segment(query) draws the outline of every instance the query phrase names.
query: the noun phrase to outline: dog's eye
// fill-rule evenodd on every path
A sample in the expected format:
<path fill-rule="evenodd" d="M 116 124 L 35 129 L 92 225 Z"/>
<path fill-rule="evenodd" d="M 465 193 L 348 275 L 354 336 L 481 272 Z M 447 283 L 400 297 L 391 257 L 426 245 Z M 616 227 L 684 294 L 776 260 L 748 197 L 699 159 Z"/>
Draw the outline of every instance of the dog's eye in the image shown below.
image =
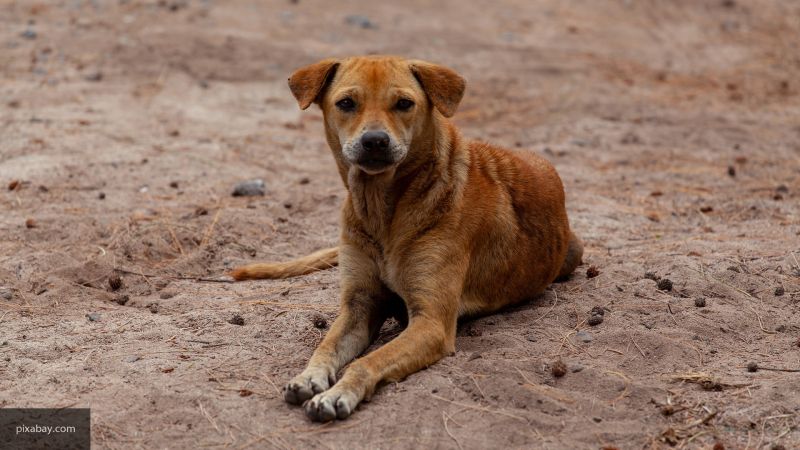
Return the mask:
<path fill-rule="evenodd" d="M 408 99 L 400 98 L 397 102 L 395 106 L 397 110 L 403 111 L 407 111 L 412 107 L 414 106 L 414 102 Z"/>
<path fill-rule="evenodd" d="M 346 112 L 350 112 L 355 110 L 356 104 L 351 98 L 347 97 L 336 102 L 336 106 L 341 110 Z"/>

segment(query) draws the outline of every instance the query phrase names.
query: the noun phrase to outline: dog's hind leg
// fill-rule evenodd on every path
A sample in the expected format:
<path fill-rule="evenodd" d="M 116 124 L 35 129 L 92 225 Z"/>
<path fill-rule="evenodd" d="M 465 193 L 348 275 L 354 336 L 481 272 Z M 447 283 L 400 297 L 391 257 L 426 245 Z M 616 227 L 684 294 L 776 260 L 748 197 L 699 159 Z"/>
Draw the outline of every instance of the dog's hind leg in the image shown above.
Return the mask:
<path fill-rule="evenodd" d="M 582 263 L 583 249 L 583 242 L 570 230 L 570 235 L 567 254 L 561 268 L 560 272 L 556 279 L 558 281 L 566 280 L 572 273 L 575 269 L 578 266 Z"/>

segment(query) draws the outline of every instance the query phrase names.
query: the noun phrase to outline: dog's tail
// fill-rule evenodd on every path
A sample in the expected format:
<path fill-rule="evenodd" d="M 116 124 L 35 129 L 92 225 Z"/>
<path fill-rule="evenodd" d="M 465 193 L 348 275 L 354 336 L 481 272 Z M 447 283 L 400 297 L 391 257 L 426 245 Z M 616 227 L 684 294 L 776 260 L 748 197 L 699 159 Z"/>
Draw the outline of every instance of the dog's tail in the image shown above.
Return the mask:
<path fill-rule="evenodd" d="M 247 265 L 235 268 L 230 274 L 236 281 L 260 279 L 279 279 L 293 277 L 308 274 L 313 272 L 330 268 L 338 265 L 338 247 L 334 247 L 320 250 L 308 255 L 288 262 L 272 263 L 259 263 Z"/>

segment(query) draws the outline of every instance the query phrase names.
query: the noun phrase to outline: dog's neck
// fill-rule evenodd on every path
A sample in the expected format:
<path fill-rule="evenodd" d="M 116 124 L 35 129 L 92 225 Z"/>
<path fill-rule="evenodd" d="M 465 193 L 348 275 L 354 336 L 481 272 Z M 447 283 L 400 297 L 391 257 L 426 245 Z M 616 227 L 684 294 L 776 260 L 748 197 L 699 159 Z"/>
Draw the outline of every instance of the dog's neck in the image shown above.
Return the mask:
<path fill-rule="evenodd" d="M 348 202 L 353 214 L 365 232 L 375 241 L 385 243 L 389 238 L 396 211 L 400 205 L 408 205 L 414 214 L 404 212 L 403 221 L 430 222 L 443 213 L 442 204 L 446 197 L 458 192 L 465 181 L 468 157 L 461 148 L 459 135 L 455 127 L 442 117 L 436 115 L 428 136 L 419 136 L 411 145 L 405 161 L 398 166 L 380 174 L 370 175 L 355 167 L 339 167 L 349 193 Z"/>

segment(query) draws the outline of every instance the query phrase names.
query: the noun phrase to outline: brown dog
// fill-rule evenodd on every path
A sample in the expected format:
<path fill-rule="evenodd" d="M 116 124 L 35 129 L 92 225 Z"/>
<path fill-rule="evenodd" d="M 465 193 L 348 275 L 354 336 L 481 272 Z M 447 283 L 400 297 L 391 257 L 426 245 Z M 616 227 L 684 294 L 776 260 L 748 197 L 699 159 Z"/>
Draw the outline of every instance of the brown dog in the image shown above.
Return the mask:
<path fill-rule="evenodd" d="M 483 143 L 465 141 L 447 118 L 453 115 L 464 93 L 465 81 L 451 69 L 429 63 L 393 57 L 374 56 L 324 60 L 298 70 L 289 79 L 289 85 L 302 110 L 317 102 L 323 111 L 326 137 L 349 195 L 343 205 L 340 245 L 287 263 L 255 264 L 238 268 L 232 274 L 237 280 L 296 276 L 340 264 L 341 312 L 303 372 L 285 386 L 285 401 L 304 405 L 310 419 L 324 421 L 347 418 L 362 400 L 371 396 L 379 383 L 400 380 L 454 351 L 457 321 L 460 316 L 486 314 L 538 295 L 556 278 L 568 276 L 581 261 L 583 250 L 580 240 L 570 231 L 562 182 L 552 165 L 534 153 L 514 152 Z M 386 345 L 352 362 L 337 383 L 337 373 L 367 348 L 386 319 L 393 315 L 407 325 L 403 332 Z"/>

